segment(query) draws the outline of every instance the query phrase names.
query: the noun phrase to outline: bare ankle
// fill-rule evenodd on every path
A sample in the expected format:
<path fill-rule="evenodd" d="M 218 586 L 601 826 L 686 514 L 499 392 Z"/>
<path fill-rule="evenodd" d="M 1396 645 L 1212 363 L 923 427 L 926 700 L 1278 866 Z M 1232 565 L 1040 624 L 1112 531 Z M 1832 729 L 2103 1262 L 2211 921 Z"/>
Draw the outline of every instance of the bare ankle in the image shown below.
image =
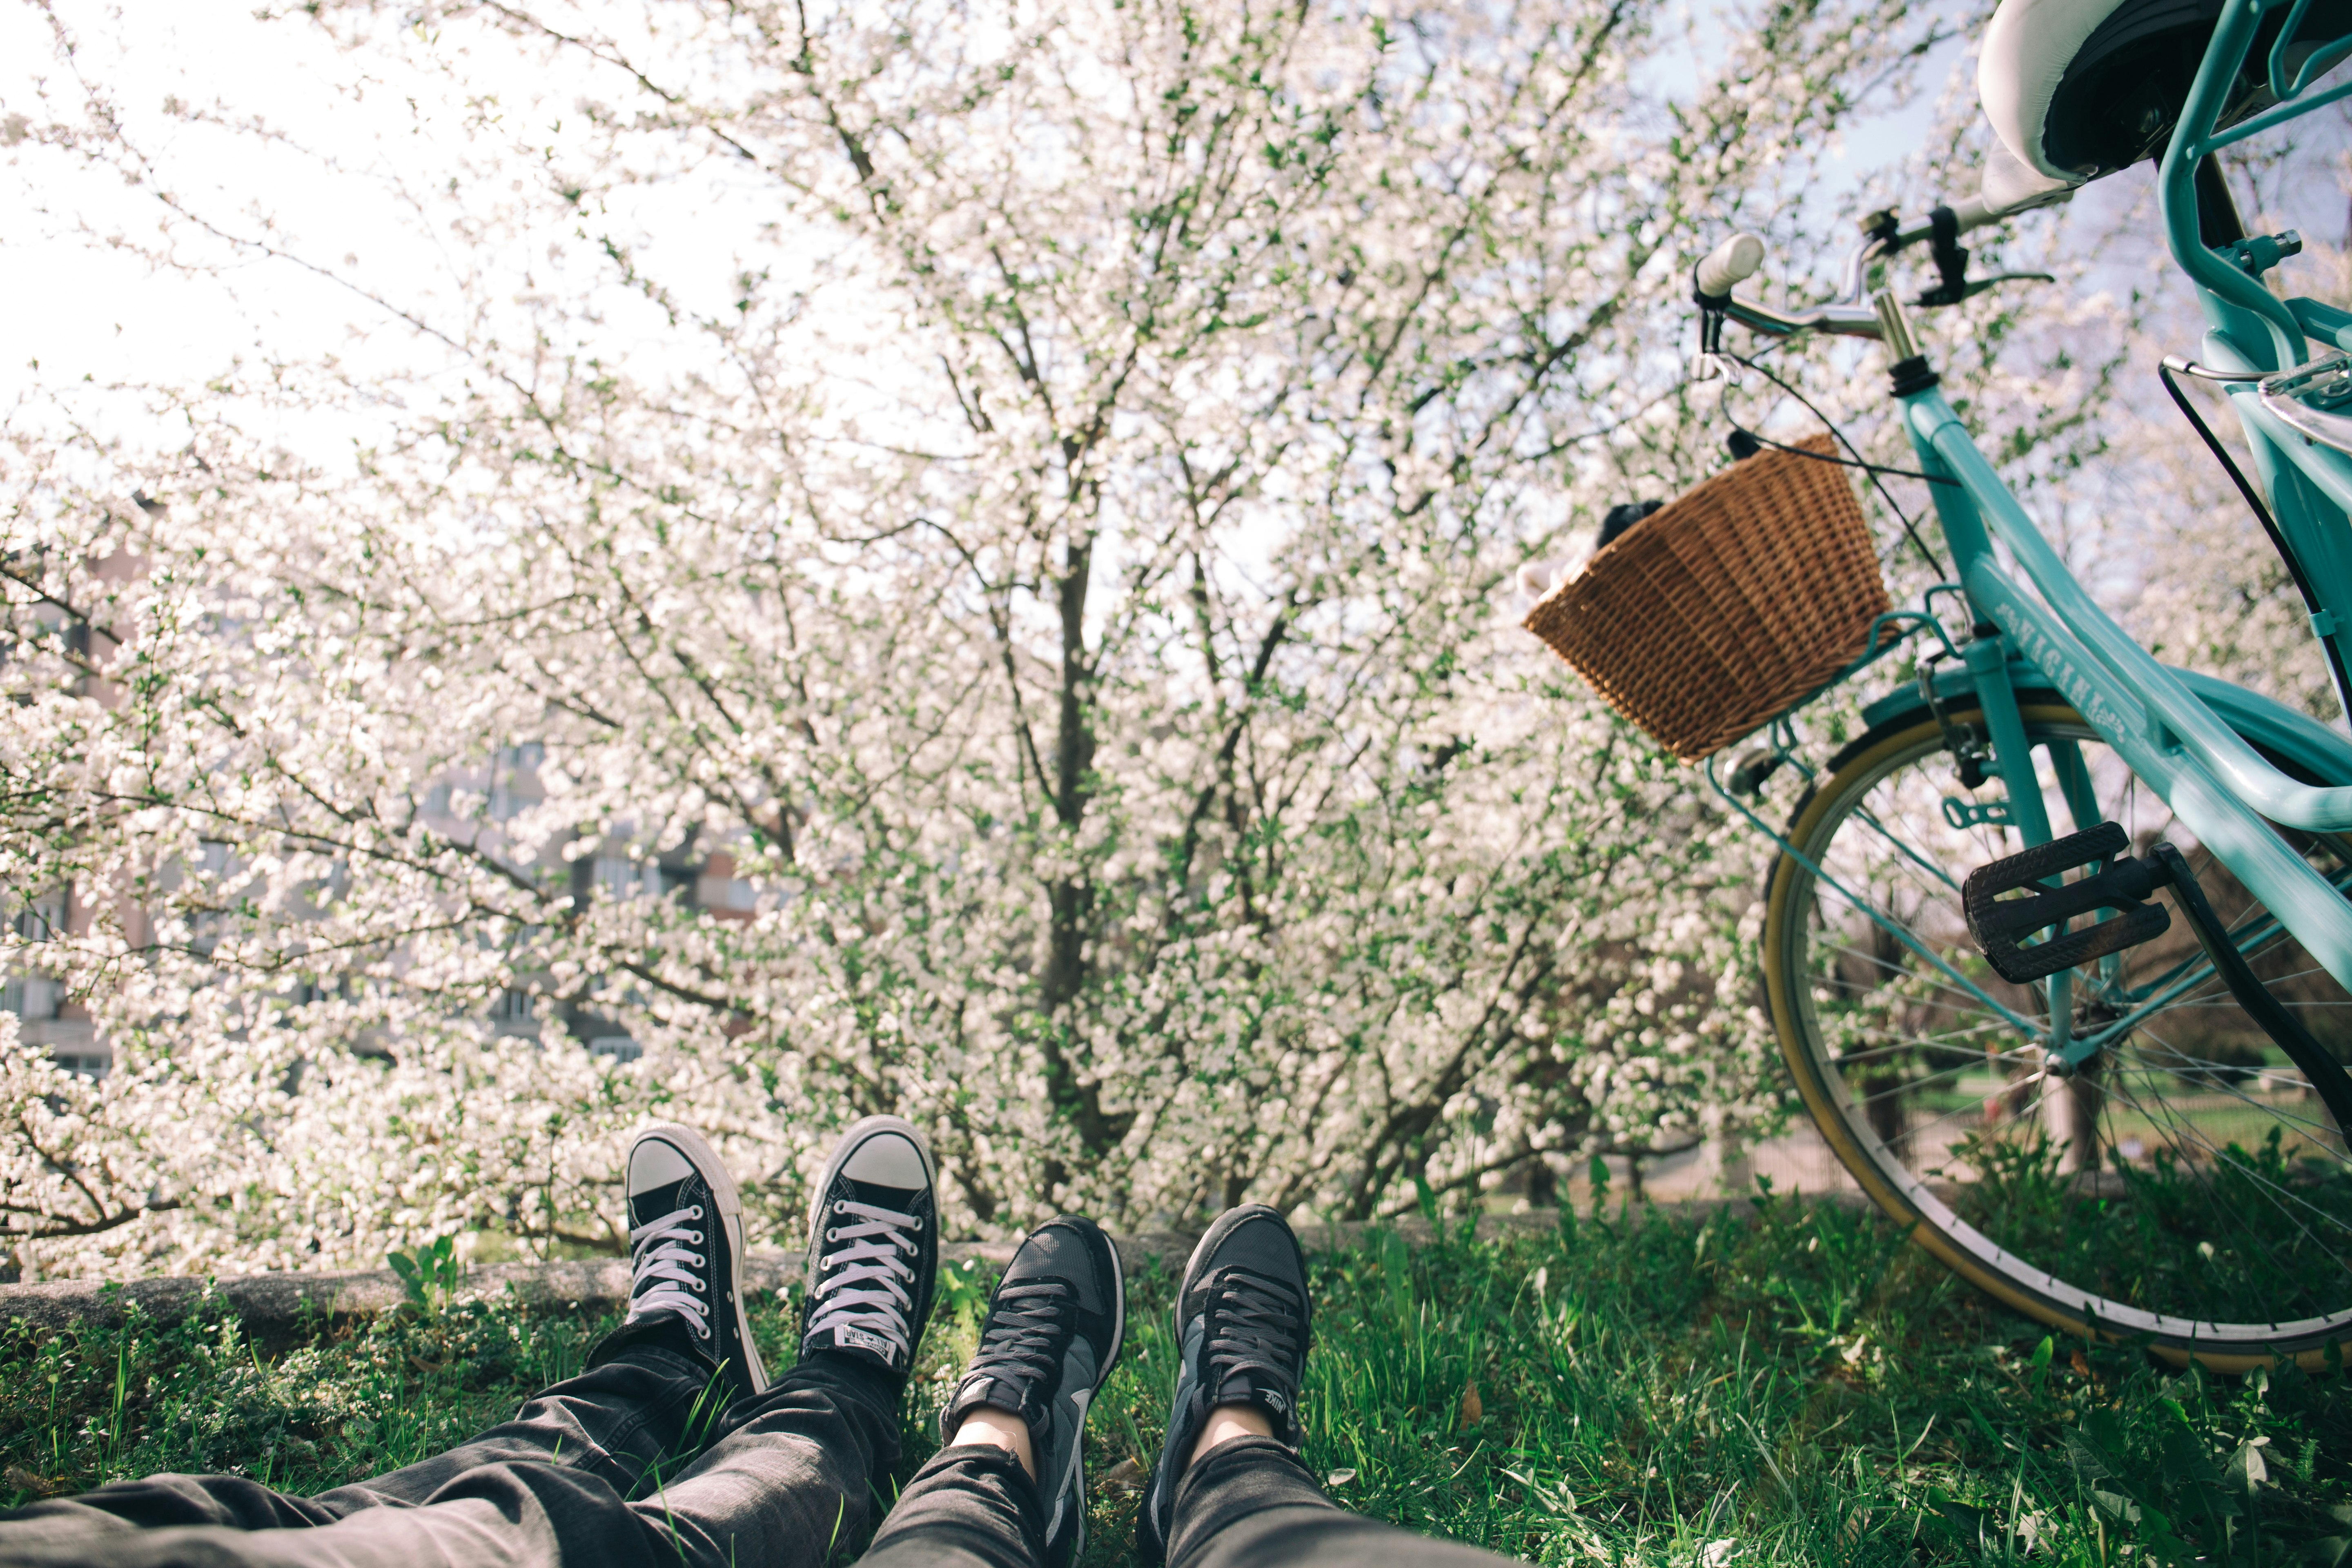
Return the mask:
<path fill-rule="evenodd" d="M 1272 1436 L 1273 1429 L 1270 1418 L 1256 1405 L 1248 1404 L 1220 1405 L 1211 1411 L 1207 1423 L 1187 1460 L 1187 1466 L 1197 1462 L 1211 1450 L 1227 1442 L 1248 1436 Z"/>
<path fill-rule="evenodd" d="M 1019 1416 L 986 1407 L 975 1409 L 966 1415 L 947 1446 L 950 1447 L 972 1445 L 994 1446 L 1012 1452 L 1034 1481 L 1037 1473 L 1032 1438 L 1025 1422 Z"/>

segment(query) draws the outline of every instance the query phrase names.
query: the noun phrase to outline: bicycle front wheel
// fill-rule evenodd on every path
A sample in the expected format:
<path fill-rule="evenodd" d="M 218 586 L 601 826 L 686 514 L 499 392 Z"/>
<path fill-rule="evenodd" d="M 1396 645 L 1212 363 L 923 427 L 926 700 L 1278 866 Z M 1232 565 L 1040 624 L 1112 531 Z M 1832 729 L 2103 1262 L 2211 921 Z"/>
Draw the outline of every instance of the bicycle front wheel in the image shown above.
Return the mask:
<path fill-rule="evenodd" d="M 1772 1017 L 1803 1098 L 1833 1150 L 1871 1197 L 1960 1274 L 2032 1317 L 2080 1332 L 2146 1339 L 2167 1355 L 2231 1371 L 2292 1355 L 2316 1364 L 2330 1343 L 2352 1343 L 2352 1160 L 2344 1137 L 2307 1080 L 2235 1003 L 2180 919 L 2159 939 L 2069 973 L 2061 992 L 2069 1035 L 2098 1048 L 2074 1070 L 2053 1066 L 2052 987 L 2002 983 L 1973 951 L 1963 923 L 1959 885 L 1969 869 L 2021 849 L 1997 775 L 1972 792 L 1960 781 L 1941 725 L 1926 716 L 1892 721 L 1845 749 L 1801 803 L 1769 884 L 1764 952 Z M 2022 711 L 2050 822 L 2057 834 L 2120 822 L 2137 855 L 2162 839 L 2179 848 L 2253 968 L 2339 1060 L 2352 1059 L 2352 999 L 2248 893 L 2075 711 L 2041 694 Z M 2341 889 L 2352 884 L 2352 845 L 2340 837 L 2282 834 Z M 2294 758 L 2272 757 L 2291 773 L 2330 784 Z M 1982 724 L 1972 706 L 1948 710 L 1954 724 Z"/>

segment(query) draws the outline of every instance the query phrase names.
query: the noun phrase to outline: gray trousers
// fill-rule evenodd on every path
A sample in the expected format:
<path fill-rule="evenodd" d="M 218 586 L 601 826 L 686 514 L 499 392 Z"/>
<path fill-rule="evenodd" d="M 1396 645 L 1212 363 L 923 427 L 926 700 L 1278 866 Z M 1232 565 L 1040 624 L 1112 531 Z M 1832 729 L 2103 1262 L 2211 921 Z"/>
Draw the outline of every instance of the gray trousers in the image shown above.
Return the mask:
<path fill-rule="evenodd" d="M 509 1421 L 444 1454 L 378 1478 L 301 1499 L 242 1477 L 161 1475 L 0 1514 L 0 1568 L 821 1568 L 855 1560 L 871 1539 L 866 1568 L 1040 1568 L 1045 1516 L 1034 1483 L 1007 1451 L 974 1446 L 945 1449 L 921 1468 L 892 1508 L 887 1476 L 898 1458 L 898 1389 L 862 1363 L 819 1353 L 714 1421 L 715 1376 L 679 1328 L 657 1316 L 607 1338 L 581 1375 L 545 1391 Z M 1505 1560 L 1458 1544 L 1431 1541 L 1336 1509 L 1289 1451 L 1269 1439 L 1245 1439 L 1222 1447 L 1189 1470 L 1176 1494 L 1170 1568 L 1483 1568 Z"/>
<path fill-rule="evenodd" d="M 898 1460 L 898 1391 L 878 1373 L 824 1355 L 810 1358 L 761 1395 L 725 1409 L 710 1364 L 691 1351 L 685 1331 L 662 1314 L 619 1331 L 598 1346 L 586 1371 L 532 1399 L 510 1420 L 447 1452 L 396 1471 L 308 1498 L 290 1497 L 245 1477 L 161 1475 L 0 1514 L 0 1564 L 348 1568 L 557 1568 L 563 1564 L 809 1568 L 854 1555 L 887 1506 L 870 1484 Z"/>

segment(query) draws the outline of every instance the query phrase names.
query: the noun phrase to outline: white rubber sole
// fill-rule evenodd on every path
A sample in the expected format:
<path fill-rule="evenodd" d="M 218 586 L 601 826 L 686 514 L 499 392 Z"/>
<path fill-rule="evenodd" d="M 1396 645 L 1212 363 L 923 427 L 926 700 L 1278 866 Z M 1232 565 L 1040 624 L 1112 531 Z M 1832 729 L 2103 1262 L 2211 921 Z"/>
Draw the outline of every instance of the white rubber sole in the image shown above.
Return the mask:
<path fill-rule="evenodd" d="M 731 1292 L 738 1331 L 755 1394 L 765 1393 L 770 1382 L 751 1331 L 741 1279 L 744 1253 L 744 1231 L 740 1187 L 715 1149 L 704 1136 L 692 1129 L 669 1123 L 647 1128 L 638 1135 L 638 1141 L 656 1136 L 678 1148 L 709 1186 L 729 1243 L 736 1276 Z"/>

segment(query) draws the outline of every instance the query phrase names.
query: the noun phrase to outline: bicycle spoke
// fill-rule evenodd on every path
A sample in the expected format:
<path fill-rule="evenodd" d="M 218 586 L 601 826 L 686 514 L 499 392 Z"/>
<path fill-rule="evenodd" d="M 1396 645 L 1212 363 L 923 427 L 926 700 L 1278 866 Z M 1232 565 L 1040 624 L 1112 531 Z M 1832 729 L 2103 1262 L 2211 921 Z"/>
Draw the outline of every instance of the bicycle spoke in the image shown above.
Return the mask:
<path fill-rule="evenodd" d="M 2263 1190 L 2263 1198 L 2315 1247 L 2326 1246 L 2298 1216 L 2279 1202 L 2274 1185 L 2212 1145 L 2210 1140 L 2172 1115 L 2169 1106 L 2152 1110 L 2126 1089 L 2118 1088 L 2116 1096 L 2155 1125 L 2160 1118 L 2212 1153 L 2214 1165 L 2233 1169 Z M 2203 1174 L 2200 1163 L 2191 1160 L 2186 1166 L 2186 1174 L 2202 1196 L 2204 1206 L 2221 1230 L 2232 1237 L 2234 1246 L 2258 1246 L 2266 1260 L 2275 1268 L 2282 1264 L 2276 1250 L 2244 1222 L 2245 1216 L 2225 1200 L 2215 1183 Z M 2176 1150 L 2181 1146 L 2182 1139 L 2172 1139 Z"/>
<path fill-rule="evenodd" d="M 2041 1084 L 2041 1090 L 2031 1102 L 2015 1110 L 2006 1119 L 2010 1124 L 2021 1124 L 2048 1100 L 2052 1085 L 2063 1082 L 2043 1070 L 2005 1087 L 2010 1091 L 2025 1085 Z M 1929 1131 L 1958 1117 L 1983 1110 L 1983 1102 L 1956 1107 L 1921 1123 L 1916 1128 L 1906 1128 L 1906 1135 L 1916 1139 L 1919 1133 Z"/>
<path fill-rule="evenodd" d="M 1927 973 L 1890 964 L 1875 954 L 1844 944 L 1829 944 L 1821 951 L 1849 956 L 1881 967 L 1885 979 L 1906 978 L 1914 980 L 1944 994 L 1976 1003 L 1980 1001 L 1974 993 Z M 1985 1006 L 1978 1005 L 1953 1009 L 1990 1020 L 1999 1020 L 2000 1016 Z M 1846 984 L 1832 974 L 1819 976 L 1818 983 L 1825 984 Z"/>
<path fill-rule="evenodd" d="M 2200 1075 L 2192 1075 L 2176 1067 L 2159 1066 L 2158 1069 L 2210 1091 L 2227 1095 L 2251 1107 L 2267 1112 L 2276 1120 L 2313 1129 L 2324 1136 L 2334 1131 L 2332 1122 L 2312 1121 L 2293 1116 L 2283 1108 L 2266 1104 L 2245 1095 L 2225 1080 L 2211 1076 L 2210 1069 L 2225 1064 L 2212 1064 L 2175 1052 L 2177 1059 L 2206 1071 Z M 2211 1078 L 2210 1083 L 2200 1082 L 2200 1076 Z M 2163 1045 L 2160 1037 L 2153 1037 Z M 2167 1051 L 2174 1049 L 2168 1045 Z"/>
<path fill-rule="evenodd" d="M 2351 1236 L 2352 1225 L 2269 1181 L 2240 1161 L 2231 1159 L 2226 1151 L 2216 1147 L 2200 1132 L 2189 1127 L 2189 1135 L 2211 1154 L 2216 1164 L 2226 1164 L 2249 1180 L 2250 1184 L 2292 1200 L 2298 1205 Z M 2326 1251 L 2326 1245 L 2315 1237 L 2306 1226 L 2273 1196 L 2272 1201 L 2295 1227 L 2317 1247 Z M 2352 1259 L 2340 1253 L 2331 1253 L 2330 1258 L 2340 1272 L 2352 1276 Z M 2132 1099 L 2132 1107 L 2154 1120 L 2154 1113 Z M 2221 1211 L 2217 1201 L 2214 1207 L 2225 1219 L 2232 1213 Z M 2241 1236 L 2251 1234 L 2248 1226 L 2236 1227 Z M 2271 1256 L 2275 1262 L 2275 1253 Z"/>
<path fill-rule="evenodd" d="M 1819 868 L 1779 904 L 1777 1016 L 1836 1086 L 1828 1102 L 1855 1137 L 1840 1147 L 1895 1179 L 1955 1182 L 1951 1201 L 1976 1229 L 1944 1228 L 1947 1239 L 2031 1294 L 2053 1275 L 2090 1293 L 2097 1311 L 2140 1310 L 2214 1325 L 2231 1342 L 2259 1345 L 2271 1321 L 2347 1313 L 2352 1298 L 2352 1155 L 2307 1083 L 2252 1022 L 2175 915 L 2171 935 L 2094 960 L 2073 975 L 2073 1036 L 2099 1044 L 2077 1075 L 2046 1057 L 2053 984 L 1994 983 L 1969 955 L 1958 891 L 1966 873 L 2019 847 L 2019 832 L 1979 821 L 1956 829 L 1941 814 L 1955 791 L 1937 731 L 1922 722 L 1908 748 L 1870 752 L 1864 777 L 1844 771 L 1823 782 L 1830 805 L 1805 826 L 1797 852 Z M 2162 840 L 2177 845 L 2263 982 L 2327 1041 L 2352 1035 L 2352 999 L 2121 759 L 2083 724 L 2029 719 L 2035 776 L 2058 832 L 2118 821 L 2137 848 Z M 2289 840 L 2337 889 L 2352 888 L 2352 858 L 2331 838 Z"/>
<path fill-rule="evenodd" d="M 1867 823 L 1906 858 L 1922 868 L 1953 893 L 1960 892 L 1960 884 L 1938 865 L 1929 861 L 1897 836 L 1888 832 L 1874 815 L 1864 808 L 1857 812 L 1857 817 Z"/>
<path fill-rule="evenodd" d="M 1913 1037 L 1891 1037 L 1890 1043 L 1859 1051 L 1842 1052 L 1832 1059 L 1842 1068 L 1864 1064 L 1900 1053 L 1920 1049 L 1968 1050 L 1978 1066 L 2007 1059 L 2011 1057 L 2036 1054 L 2042 1049 L 2038 1045 L 2022 1046 L 2007 1052 L 1990 1052 L 1962 1043 L 1968 1036 L 1983 1033 L 1985 1026 L 1976 1026 L 1953 1037 L 1943 1037 L 1930 1041 Z M 1857 1030 L 1859 1034 L 1886 1037 L 1886 1031 Z"/>
<path fill-rule="evenodd" d="M 2217 1162 L 2226 1162 L 2238 1170 L 2246 1170 L 2240 1162 L 2228 1159 L 2226 1148 L 2217 1145 L 2201 1131 L 2181 1118 L 2168 1101 L 2163 1101 L 2159 1096 L 2159 1102 L 2163 1104 L 2168 1124 L 2187 1131 L 2199 1145 L 2213 1155 Z M 2128 1097 L 2131 1104 L 2153 1120 L 2155 1115 L 2118 1082 L 2115 1092 Z M 2338 1219 L 2337 1224 L 2349 1231 L 2352 1226 Z M 2250 1176 L 2256 1175 L 2254 1172 L 2245 1171 Z"/>
<path fill-rule="evenodd" d="M 2040 1047 L 2024 1047 L 2009 1057 L 1998 1057 L 1990 1054 L 1972 1055 L 1969 1060 L 1917 1079 L 1907 1079 L 1858 1100 L 1858 1103 L 1872 1103 L 1895 1094 L 1913 1093 L 1944 1079 L 1984 1071 L 1989 1065 L 2025 1056 L 2029 1051 L 2038 1056 Z"/>

